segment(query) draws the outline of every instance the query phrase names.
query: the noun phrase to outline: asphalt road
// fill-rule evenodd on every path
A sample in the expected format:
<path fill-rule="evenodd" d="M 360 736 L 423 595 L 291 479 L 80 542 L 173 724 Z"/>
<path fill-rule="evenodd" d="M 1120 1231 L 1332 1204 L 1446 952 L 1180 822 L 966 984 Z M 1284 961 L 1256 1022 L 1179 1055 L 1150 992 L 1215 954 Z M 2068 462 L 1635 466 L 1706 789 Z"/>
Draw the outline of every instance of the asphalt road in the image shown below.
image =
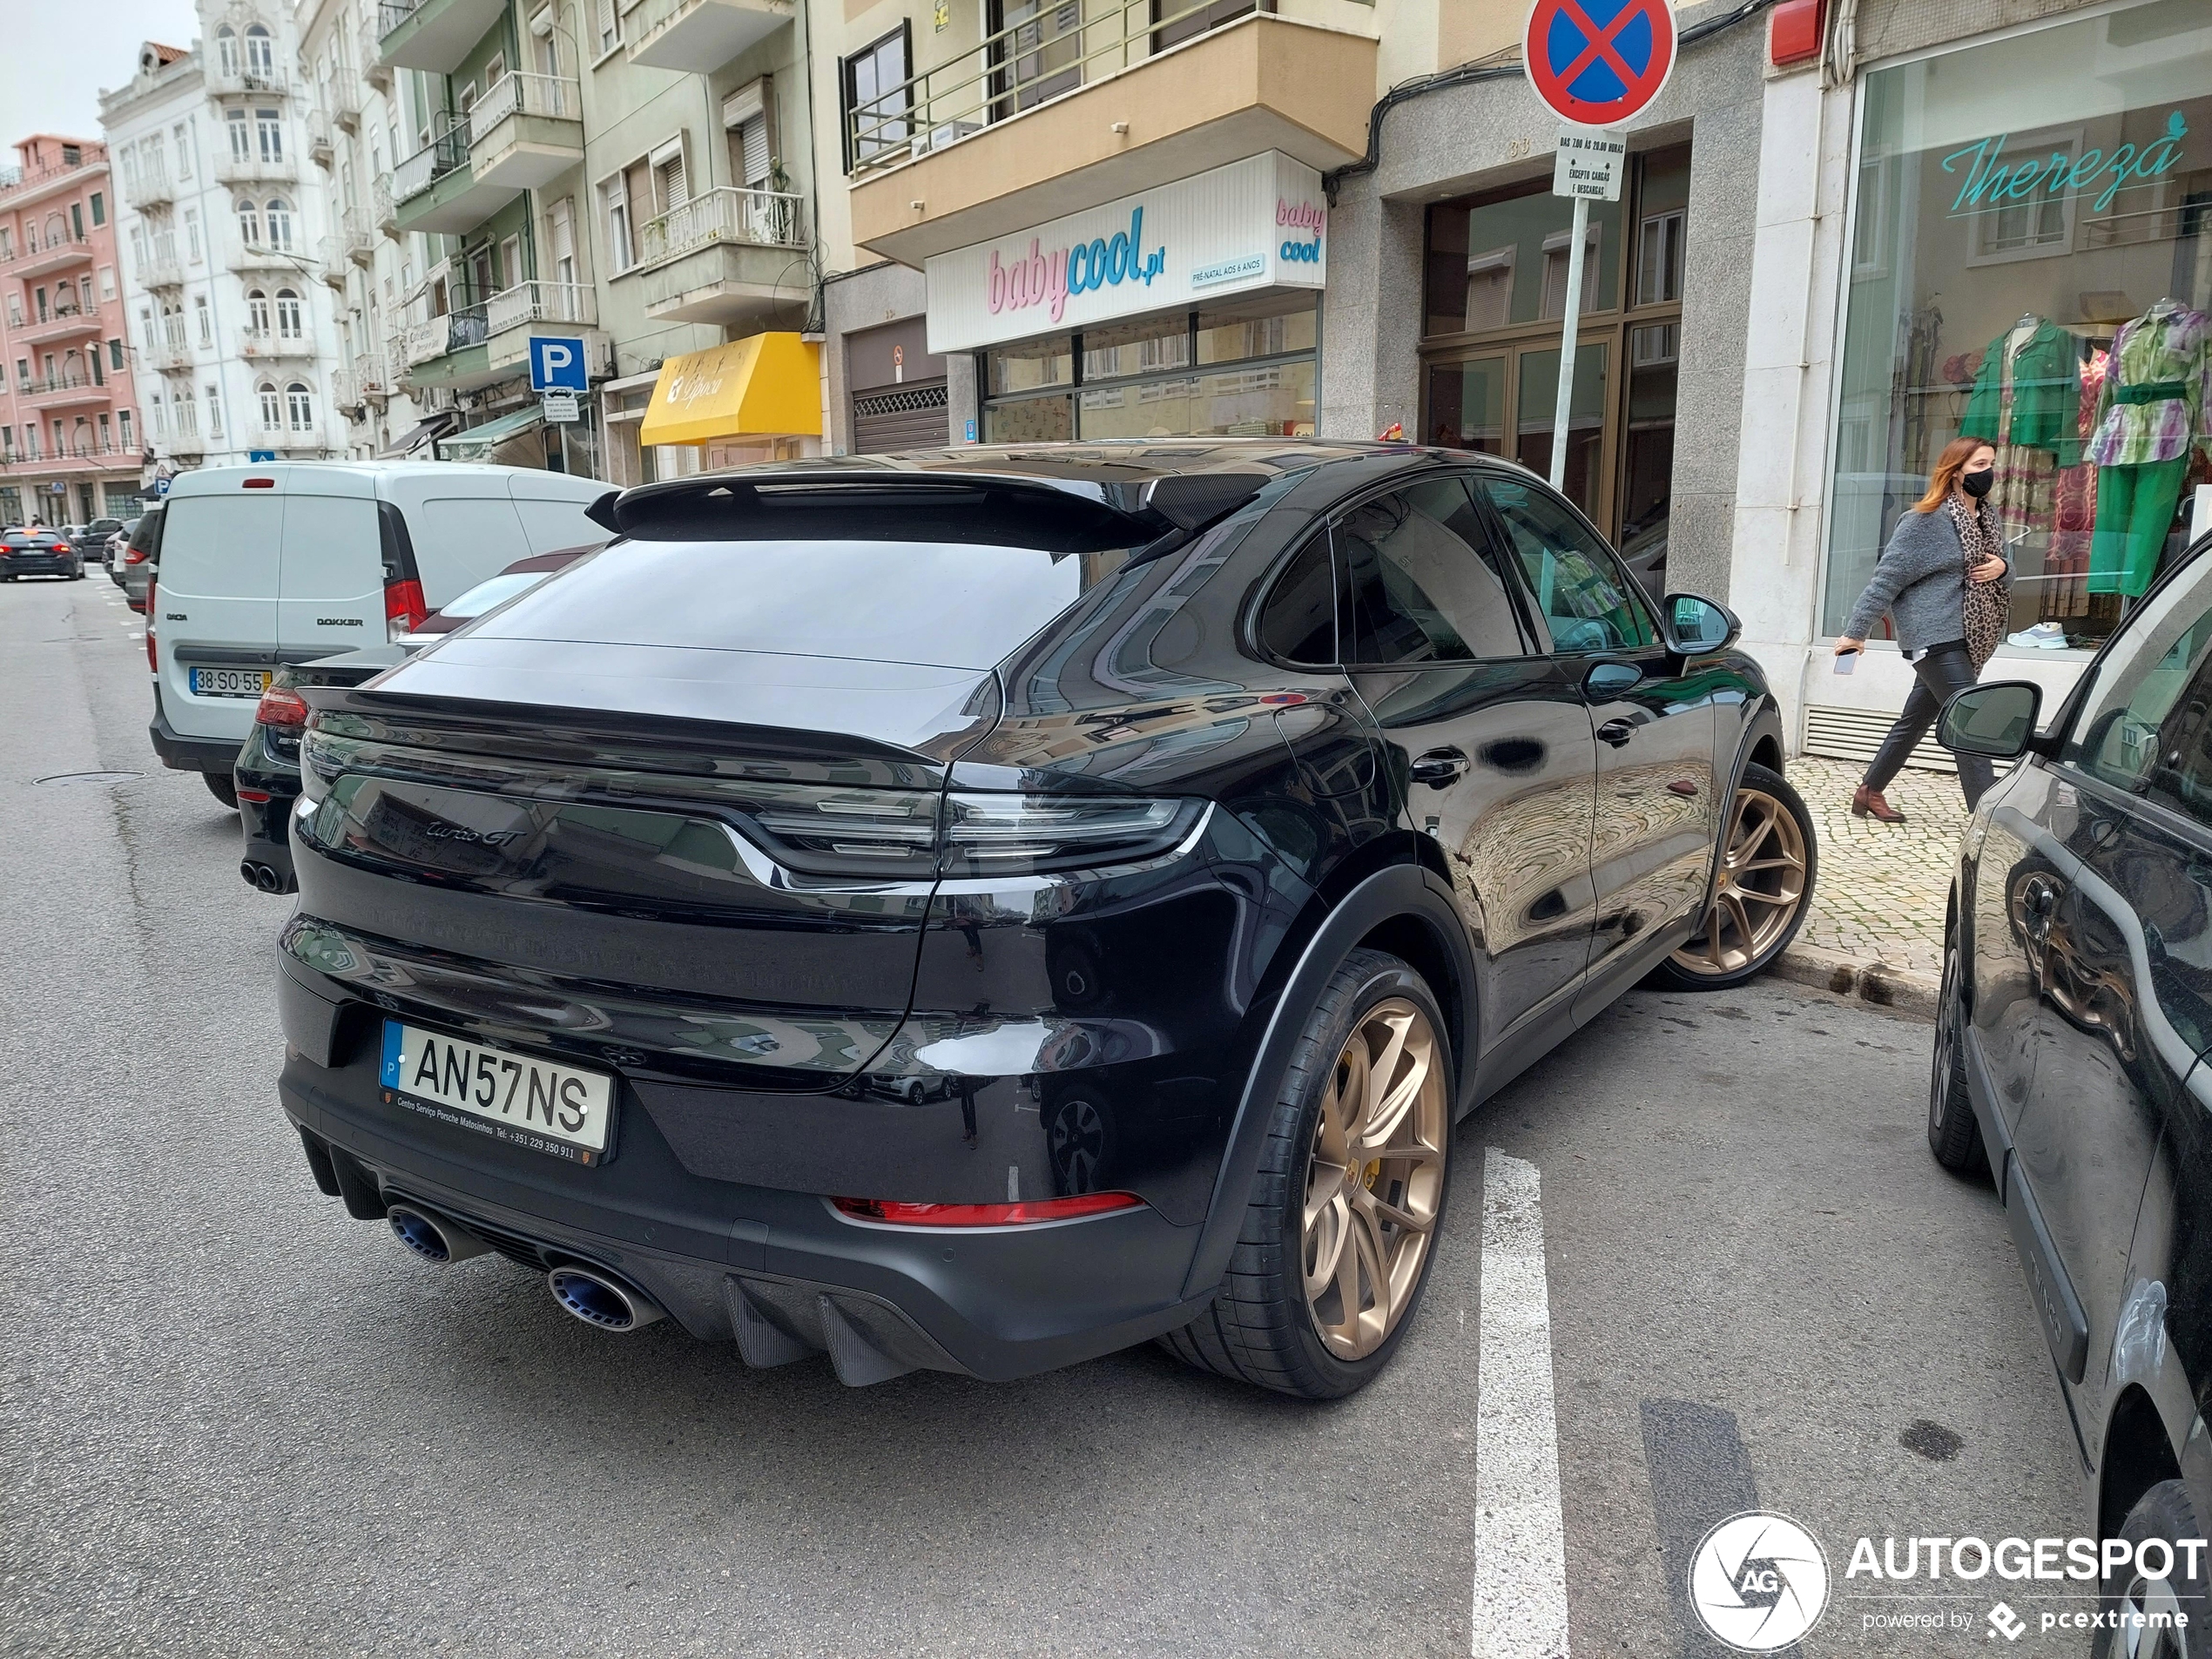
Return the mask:
<path fill-rule="evenodd" d="M 2079 1458 L 1994 1197 L 1937 1170 L 1920 1136 L 1929 1028 L 1777 985 L 1705 998 L 1635 994 L 1460 1128 L 1447 1230 L 1424 1311 L 1390 1372 L 1353 1400 L 1314 1409 L 1190 1373 L 1150 1347 L 1013 1386 L 924 1374 L 848 1392 L 819 1363 L 759 1373 L 665 1324 L 623 1338 L 583 1328 L 499 1258 L 437 1270 L 317 1194 L 278 1105 L 270 943 L 290 904 L 242 884 L 235 818 L 150 753 L 143 643 L 98 573 L 81 583 L 0 586 L 0 1651 L 45 1656 L 427 1651 L 482 1654 L 1468 1654 L 1472 1645 L 1484 1150 L 1532 1163 L 1541 1181 L 1568 1602 L 1576 1655 L 1713 1653 L 1686 1622 L 1681 1561 L 1710 1521 L 1752 1506 L 1795 1515 L 1828 1550 L 1836 1597 L 1804 1654 L 1987 1652 L 1987 1595 L 1952 1599 L 1973 1627 L 1944 1636 L 1865 1631 L 1843 1565 L 1858 1534 L 2066 1534 L 2080 1525 Z M 2079 1640 L 2031 1636 L 2005 1652 L 2075 1652 Z M 87 771 L 139 774 L 111 784 L 37 781 Z"/>

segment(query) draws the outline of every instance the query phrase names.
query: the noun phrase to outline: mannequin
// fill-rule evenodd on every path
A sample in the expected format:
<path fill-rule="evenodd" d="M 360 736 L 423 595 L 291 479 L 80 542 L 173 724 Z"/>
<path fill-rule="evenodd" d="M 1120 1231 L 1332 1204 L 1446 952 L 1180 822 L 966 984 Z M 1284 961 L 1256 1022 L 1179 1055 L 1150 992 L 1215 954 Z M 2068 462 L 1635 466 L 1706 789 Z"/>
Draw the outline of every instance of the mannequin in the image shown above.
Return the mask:
<path fill-rule="evenodd" d="M 2121 329 L 2113 347 L 2100 400 L 2099 423 L 2087 455 L 2100 469 L 2087 590 L 2138 598 L 2152 583 L 2188 472 L 2192 448 L 2212 450 L 2212 434 L 2206 426 L 2207 405 L 2212 403 L 2212 321 L 2168 296 Z"/>

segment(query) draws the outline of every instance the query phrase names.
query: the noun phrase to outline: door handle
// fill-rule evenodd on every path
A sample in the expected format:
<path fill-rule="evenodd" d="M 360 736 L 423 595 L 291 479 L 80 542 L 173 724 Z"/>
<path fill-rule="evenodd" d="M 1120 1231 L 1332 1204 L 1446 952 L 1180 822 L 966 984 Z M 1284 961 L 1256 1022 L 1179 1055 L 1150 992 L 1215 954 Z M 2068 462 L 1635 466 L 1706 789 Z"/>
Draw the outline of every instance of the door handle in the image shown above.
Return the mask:
<path fill-rule="evenodd" d="M 1631 740 L 1635 732 L 1635 722 L 1625 718 L 1615 718 L 1596 727 L 1595 736 L 1601 740 L 1615 747 L 1622 746 Z"/>
<path fill-rule="evenodd" d="M 1415 759 L 1409 766 L 1408 774 L 1412 782 L 1440 788 L 1456 781 L 1467 771 L 1468 761 L 1463 752 L 1456 748 L 1447 747 L 1430 751 Z"/>

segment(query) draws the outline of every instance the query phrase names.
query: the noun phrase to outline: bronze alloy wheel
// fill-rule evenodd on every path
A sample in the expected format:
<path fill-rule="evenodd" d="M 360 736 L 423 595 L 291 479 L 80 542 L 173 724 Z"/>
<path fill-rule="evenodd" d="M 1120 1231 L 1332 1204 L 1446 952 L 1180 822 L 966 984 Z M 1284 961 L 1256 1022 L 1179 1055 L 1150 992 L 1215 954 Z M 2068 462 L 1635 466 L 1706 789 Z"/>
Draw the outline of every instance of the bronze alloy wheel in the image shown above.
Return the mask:
<path fill-rule="evenodd" d="M 1701 929 L 1669 959 L 1674 967 L 1689 977 L 1720 977 L 1741 974 L 1770 953 L 1791 931 L 1810 893 L 1807 840 L 1796 815 L 1778 796 L 1749 783 L 1737 792 L 1712 902 Z"/>
<path fill-rule="evenodd" d="M 1440 1045 L 1425 1012 L 1405 997 L 1391 997 L 1368 1009 L 1344 1043 L 1320 1103 L 1306 1175 L 1302 1235 L 1304 1284 L 1310 1315 L 1328 1351 L 1341 1360 L 1358 1360 L 1378 1350 L 1394 1329 L 1420 1285 L 1444 1196 L 1448 1128 L 1447 1093 Z"/>

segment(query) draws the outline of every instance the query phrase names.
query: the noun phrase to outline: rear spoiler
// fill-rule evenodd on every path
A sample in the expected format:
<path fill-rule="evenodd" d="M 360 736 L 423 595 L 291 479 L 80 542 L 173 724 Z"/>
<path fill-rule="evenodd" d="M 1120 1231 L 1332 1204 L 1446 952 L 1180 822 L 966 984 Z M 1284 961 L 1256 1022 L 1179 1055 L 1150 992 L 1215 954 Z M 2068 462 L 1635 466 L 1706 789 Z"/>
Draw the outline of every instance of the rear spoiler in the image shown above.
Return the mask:
<path fill-rule="evenodd" d="M 1046 548 L 1056 551 L 1103 551 L 1196 532 L 1244 506 L 1279 475 L 1263 471 L 1204 472 L 1104 482 L 1003 473 L 824 468 L 709 475 L 607 492 L 585 510 L 591 521 L 618 535 L 644 539 L 785 540 L 826 536 L 903 541 L 948 540 Z"/>

